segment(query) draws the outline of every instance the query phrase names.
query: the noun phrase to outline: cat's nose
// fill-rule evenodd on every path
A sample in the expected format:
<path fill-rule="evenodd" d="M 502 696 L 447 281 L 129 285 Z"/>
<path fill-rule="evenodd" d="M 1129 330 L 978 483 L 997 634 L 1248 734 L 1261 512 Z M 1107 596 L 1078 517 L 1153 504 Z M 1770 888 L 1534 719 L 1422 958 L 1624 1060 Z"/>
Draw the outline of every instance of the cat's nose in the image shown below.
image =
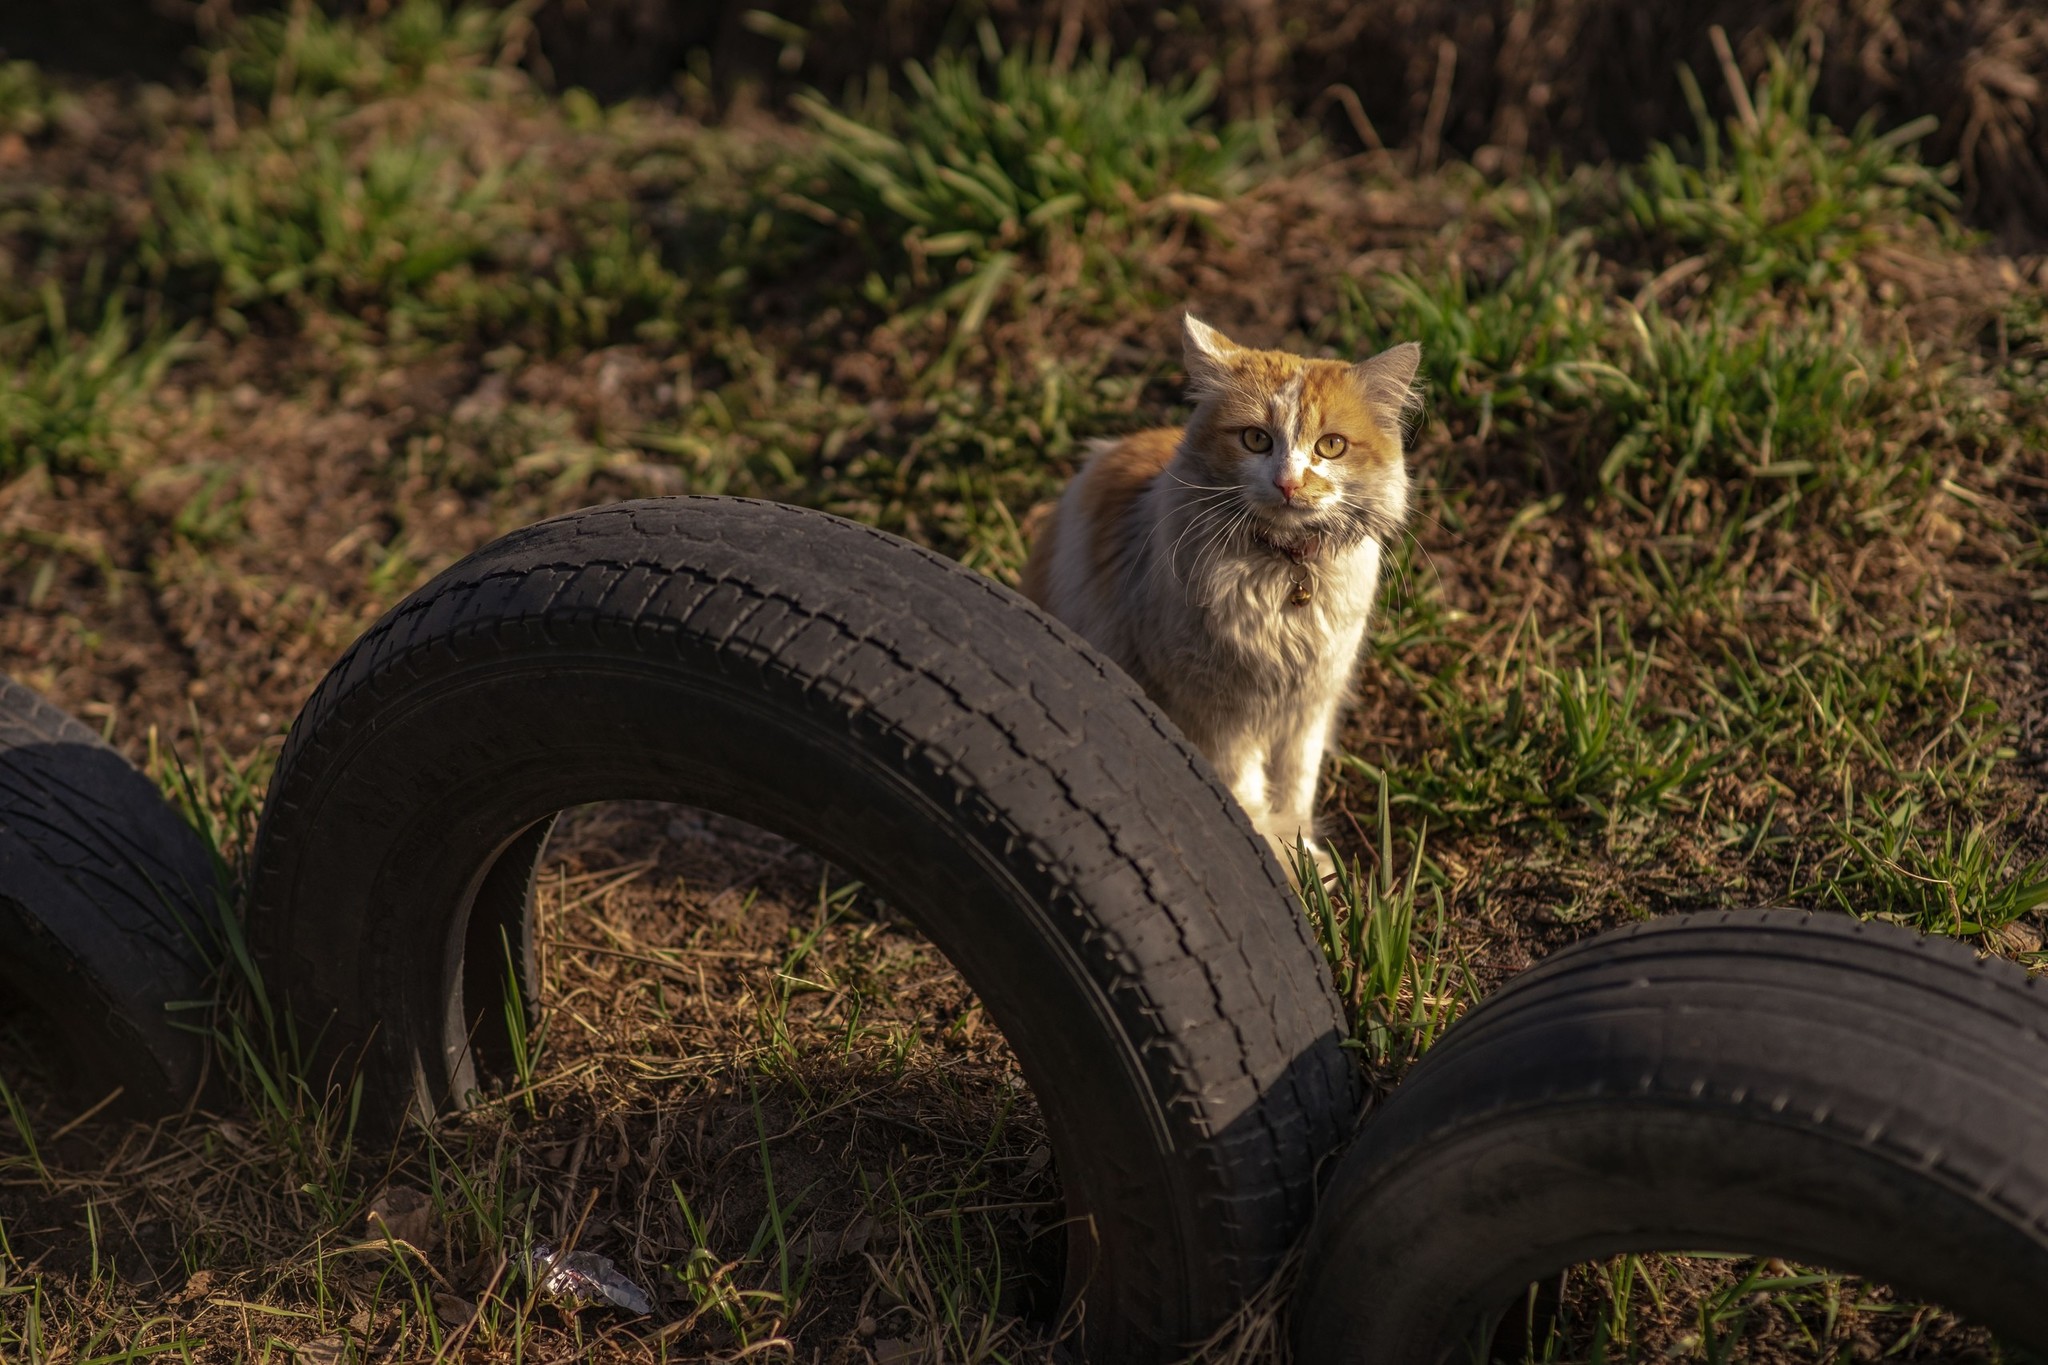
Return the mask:
<path fill-rule="evenodd" d="M 1274 475 L 1273 484 L 1281 493 L 1285 501 L 1292 502 L 1302 485 L 1302 479 L 1299 474 L 1284 470 Z"/>

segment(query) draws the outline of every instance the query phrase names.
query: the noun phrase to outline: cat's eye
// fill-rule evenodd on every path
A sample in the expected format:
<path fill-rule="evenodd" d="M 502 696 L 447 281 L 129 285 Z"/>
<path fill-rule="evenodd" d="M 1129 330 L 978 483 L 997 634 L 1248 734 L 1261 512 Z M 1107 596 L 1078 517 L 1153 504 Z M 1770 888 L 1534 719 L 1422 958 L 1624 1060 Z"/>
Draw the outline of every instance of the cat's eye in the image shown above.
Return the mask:
<path fill-rule="evenodd" d="M 1331 433 L 1323 435 L 1316 443 L 1315 452 L 1318 457 L 1326 460 L 1342 458 L 1348 447 L 1348 441 L 1344 436 Z"/>
<path fill-rule="evenodd" d="M 1255 453 L 1263 453 L 1271 449 L 1273 442 L 1269 432 L 1260 427 L 1248 427 L 1241 432 L 1241 439 L 1246 448 Z"/>

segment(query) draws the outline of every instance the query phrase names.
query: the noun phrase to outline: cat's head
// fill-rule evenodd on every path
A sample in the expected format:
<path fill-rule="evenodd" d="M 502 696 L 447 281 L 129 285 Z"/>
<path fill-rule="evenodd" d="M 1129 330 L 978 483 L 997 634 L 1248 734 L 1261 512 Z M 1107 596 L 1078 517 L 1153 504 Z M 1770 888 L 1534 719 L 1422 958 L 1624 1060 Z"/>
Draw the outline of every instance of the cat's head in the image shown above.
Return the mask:
<path fill-rule="evenodd" d="M 1414 383 L 1422 350 L 1414 342 L 1397 345 L 1359 363 L 1304 358 L 1284 352 L 1246 349 L 1190 314 L 1184 319 L 1185 361 L 1196 406 L 1182 446 L 1202 489 L 1237 489 L 1265 534 L 1284 543 L 1313 536 L 1387 540 L 1405 519 L 1408 484 L 1403 456 L 1403 418 L 1419 402 Z"/>

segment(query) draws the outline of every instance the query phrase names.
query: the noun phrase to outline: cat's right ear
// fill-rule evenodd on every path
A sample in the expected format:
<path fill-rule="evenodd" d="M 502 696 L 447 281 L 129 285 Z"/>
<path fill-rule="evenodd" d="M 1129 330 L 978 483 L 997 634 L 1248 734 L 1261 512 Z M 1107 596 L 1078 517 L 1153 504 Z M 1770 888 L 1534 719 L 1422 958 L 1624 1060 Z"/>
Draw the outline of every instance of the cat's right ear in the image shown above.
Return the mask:
<path fill-rule="evenodd" d="M 1219 391 L 1226 386 L 1228 375 L 1242 349 L 1214 328 L 1189 313 L 1183 319 L 1184 347 L 1184 363 L 1191 393 L 1200 396 Z"/>
<path fill-rule="evenodd" d="M 1397 440 L 1401 439 L 1406 418 L 1422 406 L 1422 394 L 1415 383 L 1423 351 L 1418 343 L 1407 342 L 1389 348 L 1350 368 L 1354 381 L 1373 405 L 1383 428 Z"/>

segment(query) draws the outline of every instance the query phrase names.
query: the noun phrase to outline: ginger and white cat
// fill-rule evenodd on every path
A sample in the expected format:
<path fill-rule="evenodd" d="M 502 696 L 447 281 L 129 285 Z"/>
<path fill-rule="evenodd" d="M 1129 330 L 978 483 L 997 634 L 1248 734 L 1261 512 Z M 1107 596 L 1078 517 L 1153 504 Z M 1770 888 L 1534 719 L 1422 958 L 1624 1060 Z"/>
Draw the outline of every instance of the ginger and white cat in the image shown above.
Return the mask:
<path fill-rule="evenodd" d="M 1038 533 L 1023 574 L 1024 592 L 1119 663 L 1215 765 L 1253 821 L 1291 867 L 1291 846 L 1314 834 L 1313 807 L 1322 760 L 1348 692 L 1375 595 L 1383 550 L 1406 516 L 1408 481 L 1403 456 L 1403 417 L 1414 402 L 1419 345 L 1404 343 L 1357 364 L 1241 347 L 1189 314 L 1184 321 L 1185 361 L 1195 410 L 1185 429 L 1153 429 L 1099 445 Z"/>

